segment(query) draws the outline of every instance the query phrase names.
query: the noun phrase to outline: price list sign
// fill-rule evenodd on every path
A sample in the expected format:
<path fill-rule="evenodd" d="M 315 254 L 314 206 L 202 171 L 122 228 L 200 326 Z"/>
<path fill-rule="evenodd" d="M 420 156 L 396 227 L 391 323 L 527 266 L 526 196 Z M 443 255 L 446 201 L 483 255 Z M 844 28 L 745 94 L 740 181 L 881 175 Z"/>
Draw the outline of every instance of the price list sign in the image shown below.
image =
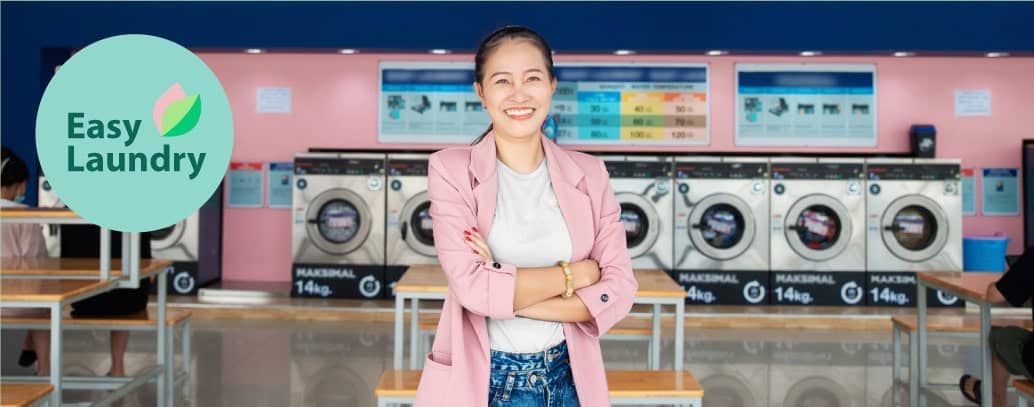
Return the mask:
<path fill-rule="evenodd" d="M 709 139 L 708 66 L 703 64 L 655 65 L 640 65 L 565 64 L 555 67 L 558 83 L 551 110 L 557 126 L 556 141 L 563 144 L 664 145 L 708 145 Z"/>
<path fill-rule="evenodd" d="M 489 126 L 490 119 L 473 89 L 474 75 L 473 63 L 463 62 L 421 62 L 381 61 L 380 66 L 379 128 L 378 141 L 384 143 L 417 143 L 468 144 Z"/>
<path fill-rule="evenodd" d="M 736 146 L 795 146 L 872 147 L 877 145 L 876 120 L 876 65 L 817 64 L 736 64 Z"/>

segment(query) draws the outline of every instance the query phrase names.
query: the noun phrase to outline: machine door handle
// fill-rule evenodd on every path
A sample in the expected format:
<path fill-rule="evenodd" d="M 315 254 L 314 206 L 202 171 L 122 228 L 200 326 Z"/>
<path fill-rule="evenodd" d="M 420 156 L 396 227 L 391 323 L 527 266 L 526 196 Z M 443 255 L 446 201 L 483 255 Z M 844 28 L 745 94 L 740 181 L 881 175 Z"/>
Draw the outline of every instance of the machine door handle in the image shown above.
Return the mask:
<path fill-rule="evenodd" d="M 400 231 L 402 240 L 406 240 L 408 227 L 407 226 L 408 222 L 404 221 L 401 224 L 401 229 Z"/>

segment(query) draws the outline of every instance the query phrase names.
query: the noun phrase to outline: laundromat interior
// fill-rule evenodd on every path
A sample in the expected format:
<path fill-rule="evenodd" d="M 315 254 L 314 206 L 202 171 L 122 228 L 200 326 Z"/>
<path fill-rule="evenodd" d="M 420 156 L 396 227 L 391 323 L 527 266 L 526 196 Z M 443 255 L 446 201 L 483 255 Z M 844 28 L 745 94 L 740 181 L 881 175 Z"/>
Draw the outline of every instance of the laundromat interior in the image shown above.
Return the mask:
<path fill-rule="evenodd" d="M 545 159 L 557 196 L 545 199 L 570 219 L 564 200 L 582 202 L 595 214 L 612 197 L 625 248 L 606 247 L 605 224 L 585 225 L 585 252 L 599 263 L 599 284 L 619 284 L 603 250 L 627 251 L 635 298 L 594 291 L 588 311 L 630 300 L 630 312 L 603 333 L 590 323 L 563 323 L 598 342 L 611 405 L 746 406 L 972 406 L 959 377 L 983 379 L 975 400 L 991 405 L 994 368 L 1033 366 L 1031 293 L 1034 279 L 1034 265 L 1021 260 L 1034 238 L 1034 64 L 1034 2 L 1014 2 L 67 2 L 4 2 L 0 6 L 2 37 L 3 249 L 0 255 L 1 403 L 5 406 L 435 406 L 417 389 L 430 370 L 452 368 L 449 386 L 433 390 L 442 405 L 463 405 L 470 382 L 458 370 L 479 351 L 489 358 L 489 344 L 452 350 L 454 366 L 438 366 L 436 335 L 499 332 L 463 293 L 491 285 L 472 273 L 505 273 L 498 260 L 477 261 L 461 271 L 451 265 L 431 212 L 460 223 L 456 208 L 470 206 L 469 227 L 492 225 L 482 175 L 474 142 L 493 122 L 495 102 L 476 93 L 475 55 L 483 38 L 505 25 L 528 26 L 548 42 L 549 76 L 556 81 L 537 137 L 549 154 L 596 163 L 582 174 L 554 174 L 566 165 Z M 181 220 L 149 231 L 131 230 L 108 238 L 80 229 L 93 224 L 119 232 L 66 204 L 59 187 L 73 188 L 68 174 L 48 178 L 47 103 L 64 79 L 78 74 L 94 43 L 125 34 L 155 37 L 183 48 L 212 73 L 228 105 L 206 95 L 184 116 L 202 126 L 225 110 L 233 137 L 225 172 Z M 190 130 L 164 128 L 160 111 L 201 81 L 181 72 L 182 82 L 164 84 L 138 107 L 146 132 L 160 132 L 172 165 L 197 173 L 201 163 L 179 151 Z M 115 316 L 86 316 L 73 303 L 120 289 L 145 290 L 139 313 Z M 1005 387 L 1007 406 L 1034 402 L 1034 380 L 1010 369 Z M 101 198 L 112 201 L 146 198 L 110 174 Z M 94 94 L 82 117 L 124 118 L 100 106 L 118 92 Z M 15 254 L 26 229 L 46 246 L 36 255 Z M 7 192 L 15 163 L 27 169 L 23 194 Z M 152 203 L 128 209 L 127 218 L 169 207 L 154 196 Z M 1019 336 L 1011 351 L 1000 350 L 1003 327 Z M 111 69 L 145 55 L 111 54 Z M 448 319 L 451 301 L 462 303 L 462 319 Z M 574 375 L 579 393 L 600 386 Z M 481 162 L 494 175 L 501 156 Z M 492 407 L 511 401 L 490 390 Z M 526 223 L 540 222 L 546 215 L 524 214 Z M 552 274 L 563 282 L 568 262 Z M 432 188 L 458 188 L 454 196 Z M 573 349 L 572 362 L 587 358 Z"/>

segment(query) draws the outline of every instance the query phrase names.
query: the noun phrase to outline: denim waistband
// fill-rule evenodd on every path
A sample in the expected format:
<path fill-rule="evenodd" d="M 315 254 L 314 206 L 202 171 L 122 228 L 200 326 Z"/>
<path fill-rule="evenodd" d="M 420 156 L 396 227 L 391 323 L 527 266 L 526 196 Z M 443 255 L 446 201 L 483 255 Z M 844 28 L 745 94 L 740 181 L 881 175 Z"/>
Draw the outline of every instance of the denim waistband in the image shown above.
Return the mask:
<path fill-rule="evenodd" d="M 513 353 L 491 350 L 492 370 L 515 371 L 519 371 L 537 369 L 542 369 L 551 370 L 560 366 L 567 362 L 568 356 L 568 352 L 566 342 L 561 343 L 543 352 L 527 353 Z"/>

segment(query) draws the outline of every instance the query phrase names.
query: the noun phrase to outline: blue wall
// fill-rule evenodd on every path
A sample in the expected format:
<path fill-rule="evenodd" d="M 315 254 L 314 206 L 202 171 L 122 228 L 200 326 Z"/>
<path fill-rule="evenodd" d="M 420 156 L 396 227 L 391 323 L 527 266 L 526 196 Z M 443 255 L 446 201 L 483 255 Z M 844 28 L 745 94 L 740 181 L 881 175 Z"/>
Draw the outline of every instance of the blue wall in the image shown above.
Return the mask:
<path fill-rule="evenodd" d="M 107 36 L 128 33 L 154 34 L 193 48 L 357 48 L 367 50 L 426 50 L 432 48 L 471 50 L 488 31 L 505 24 L 524 24 L 539 30 L 557 50 L 607 53 L 620 48 L 660 52 L 723 49 L 753 52 L 816 50 L 855 53 L 901 50 L 946 52 L 996 50 L 1034 52 L 1034 3 L 851 3 L 831 2 L 809 3 L 708 3 L 535 3 L 308 3 L 184 2 L 40 3 L 1 3 L 2 112 L 0 130 L 4 145 L 14 148 L 35 170 L 34 122 L 39 100 L 55 65 L 67 57 L 67 48 L 81 47 Z M 35 202 L 35 185 L 30 186 L 28 201 Z"/>

